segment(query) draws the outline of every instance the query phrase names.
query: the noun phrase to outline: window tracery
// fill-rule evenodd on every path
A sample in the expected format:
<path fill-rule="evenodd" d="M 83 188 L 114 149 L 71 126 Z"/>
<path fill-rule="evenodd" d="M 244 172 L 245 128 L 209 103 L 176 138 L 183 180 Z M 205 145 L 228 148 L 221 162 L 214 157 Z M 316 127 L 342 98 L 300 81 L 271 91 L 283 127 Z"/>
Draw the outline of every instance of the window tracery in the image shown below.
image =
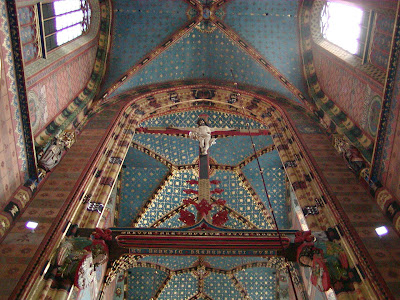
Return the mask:
<path fill-rule="evenodd" d="M 40 4 L 41 19 L 43 34 L 43 39 L 42 43 L 45 48 L 45 53 L 78 37 L 85 33 L 89 29 L 91 11 L 88 2 L 85 0 L 62 0 L 56 1 L 50 3 Z"/>
<path fill-rule="evenodd" d="M 79 37 L 85 34 L 89 29 L 91 21 L 91 10 L 88 0 L 58 0 L 47 3 L 39 2 L 29 6 L 22 7 L 18 9 L 18 17 L 20 24 L 20 32 L 24 63 L 30 63 L 41 58 L 47 58 L 50 51 Z"/>

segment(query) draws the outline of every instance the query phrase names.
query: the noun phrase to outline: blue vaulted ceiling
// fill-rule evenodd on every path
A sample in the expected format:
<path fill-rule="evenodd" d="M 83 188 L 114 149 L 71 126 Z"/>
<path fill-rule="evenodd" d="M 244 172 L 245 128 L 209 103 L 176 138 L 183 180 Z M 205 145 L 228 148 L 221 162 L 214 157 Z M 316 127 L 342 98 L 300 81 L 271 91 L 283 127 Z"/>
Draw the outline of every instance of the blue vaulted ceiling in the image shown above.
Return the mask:
<path fill-rule="evenodd" d="M 302 103 L 277 77 L 282 76 L 307 97 L 299 55 L 297 21 L 298 1 L 262 0 L 227 0 L 214 14 L 226 29 L 207 27 L 203 20 L 199 26 L 187 29 L 188 23 L 201 19 L 200 11 L 191 2 L 197 5 L 215 2 L 210 0 L 119 0 L 113 1 L 112 37 L 107 69 L 101 92 L 113 91 L 107 97 L 118 95 L 141 86 L 173 81 L 192 79 L 206 79 L 210 81 L 224 81 L 259 87 L 276 93 L 296 103 Z M 184 226 L 176 210 L 189 195 L 183 194 L 183 189 L 196 188 L 187 184 L 186 180 L 198 178 L 196 169 L 188 167 L 176 172 L 165 164 L 138 149 L 145 148 L 176 166 L 195 164 L 198 156 L 198 143 L 185 137 L 146 134 L 135 134 L 133 141 L 134 145 L 128 152 L 121 174 L 121 190 L 118 222 L 120 226 L 174 228 Z M 157 299 L 243 299 L 273 299 L 276 293 L 276 269 L 263 266 L 256 266 L 251 263 L 267 263 L 269 259 L 257 258 L 202 257 L 201 265 L 211 269 L 202 280 L 197 273 L 183 271 L 199 263 L 200 257 L 145 257 L 140 260 L 150 265 L 129 269 L 127 299 L 151 299 L 157 293 Z M 239 229 L 258 228 L 271 228 L 271 221 L 268 217 L 268 205 L 256 160 L 245 161 L 252 155 L 251 144 L 248 137 L 238 136 L 220 138 L 210 149 L 211 164 L 227 166 L 225 170 L 213 170 L 210 179 L 217 179 L 222 182 L 217 186 L 225 191 L 217 197 L 227 201 L 226 206 L 230 211 L 226 227 Z M 198 114 L 209 114 L 209 125 L 216 127 L 244 128 L 248 121 L 251 128 L 265 128 L 262 124 L 239 116 L 223 112 L 198 110 L 187 112 L 182 112 L 149 119 L 140 125 L 146 127 L 195 127 Z M 286 180 L 277 151 L 271 148 L 260 156 L 260 162 L 264 170 L 268 192 L 280 228 L 290 228 L 285 198 Z M 257 150 L 274 146 L 270 136 L 255 136 L 254 141 Z M 261 64 L 254 53 L 272 65 L 275 73 Z M 236 39 L 246 42 L 246 49 L 240 46 Z M 165 47 L 161 46 L 170 38 L 174 41 Z M 196 214 L 194 207 L 190 205 L 187 210 Z M 141 62 L 148 57 L 149 61 L 141 67 Z M 211 213 L 218 212 L 215 206 Z M 126 80 L 120 81 L 127 74 Z"/>
<path fill-rule="evenodd" d="M 189 6 L 185 1 L 168 0 L 158 1 L 148 0 L 120 1 L 113 1 L 113 15 L 112 40 L 106 79 L 103 85 L 103 91 L 116 81 L 141 59 L 164 41 L 174 32 L 188 22 L 188 18 L 185 13 Z"/>
<path fill-rule="evenodd" d="M 196 299 L 275 299 L 276 287 L 276 270 L 267 266 L 270 262 L 268 258 L 254 257 L 239 258 L 235 257 L 223 257 L 225 258 L 187 256 L 181 257 L 149 256 L 138 260 L 144 267 L 137 267 L 130 269 L 127 280 L 130 287 L 127 299 L 141 299 L 145 300 L 152 299 L 192 299 L 192 296 L 201 297 Z M 246 294 L 250 298 L 245 298 Z M 279 263 L 275 266 L 279 267 Z"/>
<path fill-rule="evenodd" d="M 218 28 L 211 33 L 207 33 L 196 30 L 186 34 L 181 40 L 166 50 L 131 78 L 126 81 L 113 95 L 125 92 L 135 87 L 155 83 L 178 80 L 202 78 L 232 81 L 232 75 L 229 69 L 232 69 L 237 80 L 246 84 L 250 84 L 274 91 L 296 102 L 294 97 L 286 88 L 286 87 L 242 49 L 238 47 L 222 32 Z"/>
<path fill-rule="evenodd" d="M 302 73 L 302 67 L 300 59 L 299 46 L 299 36 L 297 28 L 297 23 L 298 1 L 278 1 L 240 0 L 238 1 L 229 1 L 226 5 L 226 16 L 224 19 L 225 24 L 231 27 L 237 33 L 248 43 L 254 47 L 259 53 L 304 94 L 307 94 L 305 83 Z"/>
<path fill-rule="evenodd" d="M 102 92 L 111 91 L 110 96 L 114 96 L 140 86 L 171 81 L 191 79 L 200 79 L 234 81 L 259 87 L 275 92 L 297 103 L 301 101 L 276 77 L 283 76 L 306 96 L 306 91 L 299 56 L 297 21 L 298 1 L 259 0 L 243 1 L 238 0 L 228 1 L 215 10 L 210 21 L 205 25 L 204 18 L 199 25 L 188 29 L 187 25 L 191 22 L 197 22 L 202 15 L 200 10 L 188 1 L 181 0 L 137 0 L 133 1 L 121 0 L 113 2 L 113 14 L 112 40 L 108 66 Z M 254 54 L 256 52 L 276 70 L 276 74 L 261 64 Z M 215 26 L 216 21 L 224 23 L 226 33 Z M 197 1 L 190 1 L 198 6 L 217 1 Z M 238 39 L 248 44 L 246 50 L 239 46 Z M 147 57 L 151 58 L 142 68 L 141 61 Z M 174 40 L 167 47 L 162 46 L 168 40 Z M 122 82 L 118 81 L 126 75 L 129 77 Z M 212 24 L 213 30 L 207 24 Z M 231 68 L 235 78 L 232 77 Z"/>

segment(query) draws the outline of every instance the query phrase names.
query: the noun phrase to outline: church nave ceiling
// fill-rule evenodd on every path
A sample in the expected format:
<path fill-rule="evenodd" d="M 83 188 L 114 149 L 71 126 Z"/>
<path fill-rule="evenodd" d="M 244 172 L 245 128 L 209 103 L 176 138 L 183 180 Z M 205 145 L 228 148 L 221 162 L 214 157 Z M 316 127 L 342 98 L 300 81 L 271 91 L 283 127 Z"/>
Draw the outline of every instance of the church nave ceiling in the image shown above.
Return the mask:
<path fill-rule="evenodd" d="M 306 93 L 299 53 L 297 18 L 298 3 L 293 1 L 203 1 L 203 5 L 198 1 L 151 1 L 116 1 L 113 8 L 114 16 L 112 32 L 113 37 L 104 87 L 102 92 L 114 96 L 128 91 L 135 87 L 160 83 L 170 81 L 206 79 L 212 81 L 236 82 L 263 88 L 302 104 Z M 205 3 L 211 3 L 211 18 L 205 15 Z M 215 25 L 219 22 L 220 26 Z"/>

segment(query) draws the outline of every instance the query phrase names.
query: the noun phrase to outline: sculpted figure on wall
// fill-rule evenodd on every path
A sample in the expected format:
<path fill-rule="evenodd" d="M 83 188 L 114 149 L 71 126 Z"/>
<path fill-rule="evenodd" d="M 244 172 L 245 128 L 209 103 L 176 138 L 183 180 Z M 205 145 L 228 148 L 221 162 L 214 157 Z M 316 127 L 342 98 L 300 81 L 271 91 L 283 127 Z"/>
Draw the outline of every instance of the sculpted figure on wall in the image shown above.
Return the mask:
<path fill-rule="evenodd" d="M 359 150 L 348 142 L 344 137 L 335 134 L 334 139 L 334 145 L 337 151 L 340 153 L 347 163 L 348 167 L 356 174 L 359 175 L 361 171 L 365 168 L 366 168 L 366 163 Z"/>
<path fill-rule="evenodd" d="M 297 249 L 297 260 L 300 265 L 304 267 L 312 267 L 311 280 L 312 284 L 318 288 L 322 292 L 327 291 L 331 288 L 338 294 L 345 292 L 353 292 L 356 288 L 355 284 L 360 282 L 361 280 L 355 268 L 350 265 L 339 237 L 334 229 L 330 228 L 326 231 L 311 236 L 311 232 L 304 232 L 303 236 L 297 236 L 295 242 L 302 243 Z"/>
<path fill-rule="evenodd" d="M 66 131 L 61 134 L 55 137 L 55 138 L 51 144 L 44 152 L 40 157 L 38 164 L 38 166 L 46 172 L 50 171 L 59 163 L 61 158 L 65 151 L 69 149 L 75 141 L 75 131 Z"/>

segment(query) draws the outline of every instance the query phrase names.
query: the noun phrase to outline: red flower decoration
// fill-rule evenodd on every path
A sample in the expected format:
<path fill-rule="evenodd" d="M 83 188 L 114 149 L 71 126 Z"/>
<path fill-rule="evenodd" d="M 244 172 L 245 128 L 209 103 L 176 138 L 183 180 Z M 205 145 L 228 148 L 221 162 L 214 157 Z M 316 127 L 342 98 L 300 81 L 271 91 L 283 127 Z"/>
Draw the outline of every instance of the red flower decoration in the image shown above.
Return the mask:
<path fill-rule="evenodd" d="M 104 230 L 100 228 L 96 228 L 94 233 L 93 234 L 94 239 L 99 239 L 108 241 L 112 240 L 112 231 L 109 229 L 104 229 Z"/>
<path fill-rule="evenodd" d="M 215 189 L 212 191 L 211 190 L 211 194 L 220 194 L 225 191 L 224 190 L 224 189 L 217 188 Z"/>
<path fill-rule="evenodd" d="M 213 225 L 217 226 L 221 226 L 227 222 L 228 220 L 228 212 L 227 210 L 223 210 L 217 213 L 213 216 L 212 221 Z"/>
<path fill-rule="evenodd" d="M 187 183 L 192 185 L 197 184 L 199 183 L 197 182 L 199 181 L 195 180 L 191 179 L 193 180 L 188 180 L 186 181 Z"/>
<path fill-rule="evenodd" d="M 222 182 L 218 180 L 211 180 L 210 183 L 212 184 L 216 184 L 214 185 L 219 184 Z"/>
<path fill-rule="evenodd" d="M 186 210 L 181 210 L 180 212 L 180 216 L 179 220 L 181 221 L 189 226 L 194 225 L 195 223 L 195 218 L 194 214 Z"/>
<path fill-rule="evenodd" d="M 198 191 L 191 189 L 186 189 L 182 191 L 185 193 L 188 194 L 198 194 Z"/>

